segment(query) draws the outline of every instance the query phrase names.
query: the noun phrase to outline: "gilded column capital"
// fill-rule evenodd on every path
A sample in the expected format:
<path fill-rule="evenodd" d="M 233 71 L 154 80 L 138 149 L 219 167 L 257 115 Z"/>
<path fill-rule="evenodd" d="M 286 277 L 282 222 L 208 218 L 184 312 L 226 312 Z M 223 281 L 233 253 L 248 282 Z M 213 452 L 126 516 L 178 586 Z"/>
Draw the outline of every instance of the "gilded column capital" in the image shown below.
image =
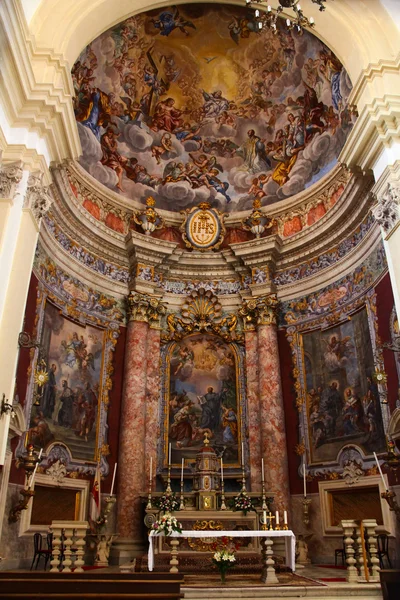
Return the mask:
<path fill-rule="evenodd" d="M 400 184 L 389 183 L 383 193 L 377 197 L 377 204 L 372 208 L 372 212 L 377 222 L 382 228 L 386 235 L 393 229 L 400 219 Z"/>
<path fill-rule="evenodd" d="M 166 313 L 166 307 L 159 298 L 145 294 L 136 292 L 132 292 L 127 298 L 127 313 L 130 321 L 147 322 L 151 328 L 160 329 L 160 317 Z"/>
<path fill-rule="evenodd" d="M 277 315 L 279 302 L 277 298 L 276 294 L 269 294 L 261 297 L 244 300 L 242 306 L 238 311 L 243 320 L 245 331 L 255 330 L 260 325 L 277 325 Z"/>
<path fill-rule="evenodd" d="M 0 198 L 13 198 L 14 196 L 15 187 L 19 184 L 23 176 L 23 172 L 22 163 L 18 162 L 19 163 L 13 163 L 0 166 Z"/>

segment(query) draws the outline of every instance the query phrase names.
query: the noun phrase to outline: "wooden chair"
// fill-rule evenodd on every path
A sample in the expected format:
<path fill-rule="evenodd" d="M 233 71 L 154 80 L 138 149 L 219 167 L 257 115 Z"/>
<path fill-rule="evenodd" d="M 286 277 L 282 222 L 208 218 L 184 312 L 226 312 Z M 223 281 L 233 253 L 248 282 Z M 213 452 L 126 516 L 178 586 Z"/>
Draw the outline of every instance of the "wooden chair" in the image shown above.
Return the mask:
<path fill-rule="evenodd" d="M 385 568 L 383 559 L 385 556 L 391 570 L 392 567 L 388 551 L 388 547 L 389 539 L 387 534 L 379 534 L 377 538 L 378 556 L 381 570 Z"/>
<path fill-rule="evenodd" d="M 43 539 L 41 533 L 35 533 L 33 538 L 34 544 L 34 555 L 31 566 L 30 570 L 32 570 L 34 564 L 36 559 L 35 571 L 36 570 L 41 557 L 44 557 L 45 561 L 44 569 L 46 570 L 47 564 L 52 554 L 52 533 L 47 534 L 47 539 L 46 537 L 47 545 L 47 549 L 42 549 Z"/>
<path fill-rule="evenodd" d="M 345 566 L 345 562 L 346 558 L 345 548 L 344 537 L 342 539 L 342 548 L 335 549 L 335 566 L 337 566 L 338 557 L 341 557 L 342 565 L 343 566 Z"/>

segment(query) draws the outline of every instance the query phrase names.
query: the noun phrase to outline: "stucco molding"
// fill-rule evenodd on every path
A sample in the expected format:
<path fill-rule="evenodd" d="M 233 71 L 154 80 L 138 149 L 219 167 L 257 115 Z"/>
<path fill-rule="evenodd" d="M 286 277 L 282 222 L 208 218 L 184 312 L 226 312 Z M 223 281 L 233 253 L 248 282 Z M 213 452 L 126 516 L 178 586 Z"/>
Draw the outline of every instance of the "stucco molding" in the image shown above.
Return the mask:
<path fill-rule="evenodd" d="M 395 185 L 390 182 L 387 186 L 386 190 L 377 200 L 377 204 L 372 209 L 373 214 L 377 222 L 382 228 L 386 235 L 390 233 L 393 228 L 397 225 L 400 219 L 400 185 Z"/>
<path fill-rule="evenodd" d="M 49 209 L 53 201 L 49 186 L 45 186 L 43 183 L 43 173 L 37 171 L 30 174 L 27 184 L 27 190 L 25 195 L 23 208 L 30 210 L 35 220 L 39 228 L 43 217 Z"/>
<path fill-rule="evenodd" d="M 0 34 L 3 38 L 1 74 L 0 83 L 0 99 L 10 127 L 23 127 L 30 131 L 34 131 L 45 141 L 51 160 L 59 161 L 69 157 L 77 157 L 82 153 L 71 100 L 74 94 L 69 64 L 61 55 L 48 48 L 38 48 L 34 38 L 29 32 L 20 2 L 14 0 L 3 0 L 0 4 Z"/>
<path fill-rule="evenodd" d="M 18 185 L 22 179 L 23 175 L 23 165 L 19 160 L 18 162 L 7 164 L 0 164 L 0 198 L 9 199 L 13 199 L 17 189 Z"/>

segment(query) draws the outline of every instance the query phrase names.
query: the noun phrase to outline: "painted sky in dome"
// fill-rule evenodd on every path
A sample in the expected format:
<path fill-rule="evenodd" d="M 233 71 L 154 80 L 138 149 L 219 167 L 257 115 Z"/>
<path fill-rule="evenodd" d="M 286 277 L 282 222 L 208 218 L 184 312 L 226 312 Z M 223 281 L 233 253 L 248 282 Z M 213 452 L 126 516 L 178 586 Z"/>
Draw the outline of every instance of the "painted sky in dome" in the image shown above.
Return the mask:
<path fill-rule="evenodd" d="M 347 103 L 352 84 L 341 63 L 321 41 L 307 31 L 301 36 L 286 30 L 283 20 L 276 36 L 269 30 L 258 30 L 252 10 L 226 5 L 190 4 L 153 11 L 132 17 L 104 33 L 86 47 L 72 69 L 75 92 L 74 107 L 83 153 L 80 162 L 87 171 L 102 184 L 128 198 L 143 201 L 150 195 L 156 199 L 158 208 L 177 211 L 208 201 L 213 206 L 227 212 L 251 208 L 254 199 L 260 197 L 263 207 L 301 192 L 318 180 L 334 166 L 355 118 Z"/>

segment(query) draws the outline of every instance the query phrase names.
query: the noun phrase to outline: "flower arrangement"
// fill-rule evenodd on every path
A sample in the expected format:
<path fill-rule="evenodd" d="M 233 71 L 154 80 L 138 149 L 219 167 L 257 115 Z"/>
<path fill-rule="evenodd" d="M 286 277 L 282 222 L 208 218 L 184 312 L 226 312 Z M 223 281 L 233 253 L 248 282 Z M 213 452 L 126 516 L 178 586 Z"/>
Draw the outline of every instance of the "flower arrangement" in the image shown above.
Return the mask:
<path fill-rule="evenodd" d="M 215 542 L 212 544 L 211 549 L 215 551 L 212 560 L 213 564 L 216 566 L 220 573 L 222 583 L 225 583 L 226 571 L 230 568 L 234 567 L 236 561 L 235 552 L 239 549 L 239 545 L 235 543 L 230 539 L 226 537 L 222 537 L 221 543 Z"/>
<path fill-rule="evenodd" d="M 174 516 L 167 512 L 157 521 L 153 522 L 152 528 L 156 533 L 157 535 L 163 533 L 167 536 L 171 535 L 174 532 L 182 533 L 182 525 L 177 520 Z"/>
<path fill-rule="evenodd" d="M 231 506 L 235 511 L 242 511 L 246 515 L 248 511 L 255 510 L 252 500 L 245 491 L 241 491 L 232 501 Z"/>
<path fill-rule="evenodd" d="M 160 510 L 166 513 L 175 512 L 173 511 L 178 511 L 180 507 L 180 503 L 176 497 L 174 492 L 173 494 L 164 493 L 157 502 L 157 505 Z"/>

